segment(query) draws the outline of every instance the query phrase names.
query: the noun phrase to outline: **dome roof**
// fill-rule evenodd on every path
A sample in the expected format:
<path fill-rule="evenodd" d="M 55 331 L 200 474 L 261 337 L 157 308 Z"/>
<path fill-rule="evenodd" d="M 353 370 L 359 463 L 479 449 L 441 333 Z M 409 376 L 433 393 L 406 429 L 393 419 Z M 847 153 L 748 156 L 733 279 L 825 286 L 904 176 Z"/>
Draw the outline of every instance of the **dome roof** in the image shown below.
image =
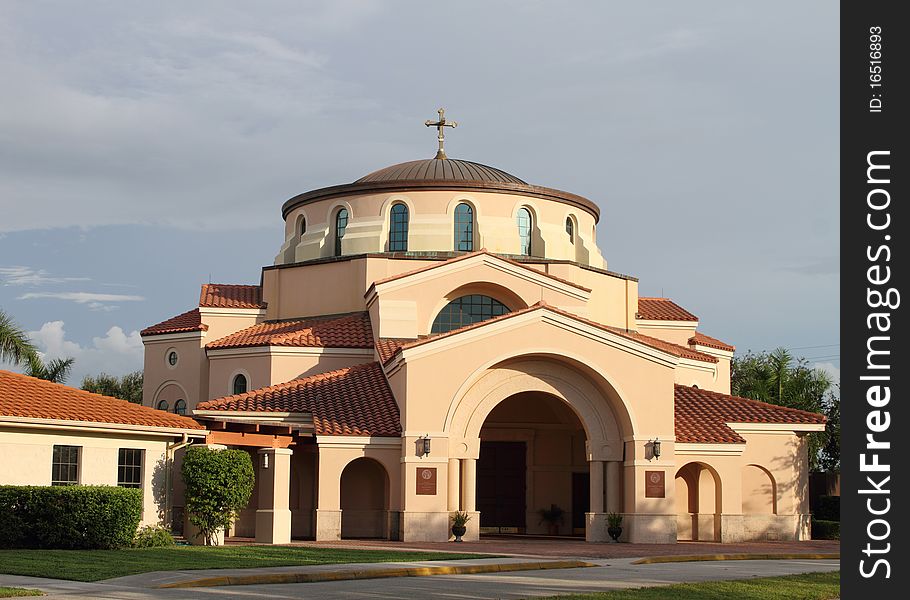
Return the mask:
<path fill-rule="evenodd" d="M 378 170 L 355 181 L 354 184 L 377 182 L 428 181 L 505 183 L 510 184 L 527 184 L 526 182 L 499 169 L 471 161 L 452 159 L 435 159 L 418 160 L 401 163 Z"/>

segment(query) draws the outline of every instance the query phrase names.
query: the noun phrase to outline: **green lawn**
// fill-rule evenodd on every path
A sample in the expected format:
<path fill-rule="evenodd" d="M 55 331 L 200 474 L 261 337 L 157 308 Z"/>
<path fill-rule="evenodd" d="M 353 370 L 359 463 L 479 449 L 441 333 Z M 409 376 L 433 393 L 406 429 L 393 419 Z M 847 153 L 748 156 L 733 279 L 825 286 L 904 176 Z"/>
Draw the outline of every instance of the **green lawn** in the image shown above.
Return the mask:
<path fill-rule="evenodd" d="M 352 563 L 443 560 L 485 557 L 478 555 L 432 552 L 414 552 L 331 548 L 262 546 L 222 546 L 218 547 L 178 546 L 179 547 L 112 550 L 0 550 L 0 573 L 83 581 L 95 581 L 151 571 L 197 569 L 236 568 Z"/>
<path fill-rule="evenodd" d="M 18 588 L 0 587 L 0 598 L 20 597 L 29 596 L 40 596 L 44 594 L 37 590 Z"/>
<path fill-rule="evenodd" d="M 692 583 L 589 594 L 550 597 L 541 600 L 682 600 L 726 600 L 730 599 L 743 600 L 831 600 L 840 596 L 840 572 L 829 573 L 812 573 L 778 577 L 758 578 L 745 580 Z"/>

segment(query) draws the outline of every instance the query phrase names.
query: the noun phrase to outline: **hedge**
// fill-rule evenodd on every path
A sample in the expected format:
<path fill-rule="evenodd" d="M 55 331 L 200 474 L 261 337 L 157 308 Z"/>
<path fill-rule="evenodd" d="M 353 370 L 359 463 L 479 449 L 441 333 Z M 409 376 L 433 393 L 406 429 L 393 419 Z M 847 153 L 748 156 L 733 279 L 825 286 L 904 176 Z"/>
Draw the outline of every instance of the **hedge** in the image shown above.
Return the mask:
<path fill-rule="evenodd" d="M 821 520 L 813 519 L 811 522 L 811 535 L 812 539 L 820 540 L 824 539 L 835 540 L 840 540 L 840 521 L 835 521 Z"/>
<path fill-rule="evenodd" d="M 108 486 L 0 486 L 0 547 L 9 548 L 102 549 L 129 547 L 134 540 L 142 511 L 142 490 Z"/>

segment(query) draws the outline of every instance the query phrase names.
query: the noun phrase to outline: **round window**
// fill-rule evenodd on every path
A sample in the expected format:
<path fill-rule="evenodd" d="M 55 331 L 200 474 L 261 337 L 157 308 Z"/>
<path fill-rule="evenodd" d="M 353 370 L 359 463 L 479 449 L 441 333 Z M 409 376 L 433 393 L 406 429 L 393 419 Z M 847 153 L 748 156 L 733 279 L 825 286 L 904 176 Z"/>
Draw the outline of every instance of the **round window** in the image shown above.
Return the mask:
<path fill-rule="evenodd" d="M 168 353 L 167 360 L 169 365 L 174 366 L 177 364 L 178 360 L 178 356 L 176 351 L 171 351 Z"/>

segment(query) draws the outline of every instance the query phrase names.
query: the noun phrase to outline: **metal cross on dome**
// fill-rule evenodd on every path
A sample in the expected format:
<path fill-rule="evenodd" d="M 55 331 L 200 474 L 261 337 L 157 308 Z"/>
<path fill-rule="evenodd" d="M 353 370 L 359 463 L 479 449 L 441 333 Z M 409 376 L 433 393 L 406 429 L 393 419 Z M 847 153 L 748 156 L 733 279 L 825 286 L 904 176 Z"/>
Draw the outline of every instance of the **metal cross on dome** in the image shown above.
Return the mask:
<path fill-rule="evenodd" d="M 425 121 L 425 125 L 429 127 L 433 126 L 438 128 L 438 139 L 439 147 L 435 159 L 446 159 L 447 157 L 444 150 L 444 127 L 457 127 L 457 122 L 453 121 L 447 121 L 445 118 L 445 108 L 439 108 L 437 112 L 439 116 L 438 120 L 434 122 L 430 120 Z"/>

